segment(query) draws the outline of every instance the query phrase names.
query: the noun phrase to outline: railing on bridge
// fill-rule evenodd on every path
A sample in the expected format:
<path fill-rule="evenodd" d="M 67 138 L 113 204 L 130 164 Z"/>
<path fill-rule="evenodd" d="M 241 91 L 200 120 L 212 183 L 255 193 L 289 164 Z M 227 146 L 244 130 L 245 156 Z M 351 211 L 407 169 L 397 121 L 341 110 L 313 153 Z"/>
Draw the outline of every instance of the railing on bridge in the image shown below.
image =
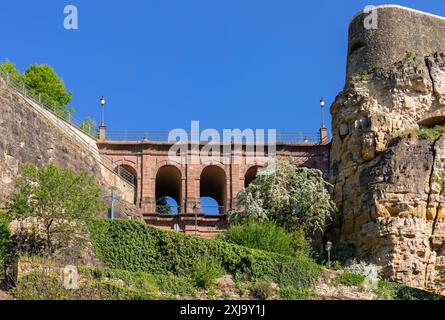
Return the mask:
<path fill-rule="evenodd" d="M 201 207 L 194 210 L 194 212 L 188 212 L 184 214 L 191 214 L 218 215 L 222 215 L 226 214 L 225 208 L 221 206 L 201 206 Z M 156 208 L 156 214 L 165 215 L 176 215 L 181 214 L 181 209 L 179 206 L 161 205 L 157 205 Z"/>
<path fill-rule="evenodd" d="M 144 141 L 167 142 L 176 142 L 178 138 L 174 135 L 170 136 L 170 131 L 149 131 L 143 132 L 121 131 L 109 131 L 106 135 L 108 140 L 115 141 Z M 309 133 L 301 132 L 292 132 L 278 131 L 275 138 L 277 143 L 321 143 L 321 137 L 320 133 L 314 132 Z M 217 131 L 222 142 L 230 142 L 234 140 L 233 136 L 225 139 L 223 131 Z M 265 143 L 269 142 L 269 137 L 267 131 L 265 131 L 264 138 Z M 244 137 L 242 142 L 255 142 L 255 135 L 252 140 L 253 141 L 248 140 Z M 194 137 L 189 133 L 187 133 L 189 141 L 194 141 Z M 210 141 L 204 139 L 199 142 L 205 142 Z"/>
<path fill-rule="evenodd" d="M 180 211 L 180 207 L 179 206 L 161 205 L 157 205 L 156 208 L 156 212 L 157 214 L 166 215 L 178 215 Z"/>

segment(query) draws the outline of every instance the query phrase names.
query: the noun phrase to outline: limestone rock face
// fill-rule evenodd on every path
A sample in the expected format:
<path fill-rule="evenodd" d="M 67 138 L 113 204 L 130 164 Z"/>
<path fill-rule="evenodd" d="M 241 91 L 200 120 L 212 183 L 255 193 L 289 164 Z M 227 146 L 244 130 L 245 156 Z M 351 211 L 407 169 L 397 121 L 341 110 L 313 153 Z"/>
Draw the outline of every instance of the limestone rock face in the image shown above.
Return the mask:
<path fill-rule="evenodd" d="M 421 137 L 416 132 L 420 125 L 431 126 L 445 123 L 445 54 L 435 54 L 421 59 L 417 58 L 402 61 L 388 67 L 372 70 L 368 74 L 355 77 L 347 83 L 345 90 L 339 94 L 331 108 L 333 120 L 333 138 L 331 152 L 331 182 L 334 186 L 334 199 L 341 211 L 335 228 L 337 239 L 355 244 L 359 256 L 383 266 L 385 274 L 390 279 L 423 288 L 433 288 L 436 275 L 445 265 L 445 136 Z"/>

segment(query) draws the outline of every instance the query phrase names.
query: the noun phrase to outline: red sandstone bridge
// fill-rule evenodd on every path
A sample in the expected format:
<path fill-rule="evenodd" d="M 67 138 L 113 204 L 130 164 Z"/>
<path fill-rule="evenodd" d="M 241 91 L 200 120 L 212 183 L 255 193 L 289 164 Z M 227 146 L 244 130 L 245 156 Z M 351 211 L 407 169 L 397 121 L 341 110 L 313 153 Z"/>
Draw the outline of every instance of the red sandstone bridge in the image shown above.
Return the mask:
<path fill-rule="evenodd" d="M 99 139 L 97 143 L 101 155 L 111 159 L 117 172 L 135 186 L 134 204 L 142 210 L 146 222 L 162 228 L 207 237 L 211 237 L 225 228 L 227 224 L 226 213 L 237 206 L 236 198 L 238 193 L 256 178 L 258 170 L 267 164 L 269 150 L 266 143 L 264 156 L 253 156 L 249 151 L 249 143 L 243 142 L 239 153 L 235 153 L 234 141 L 222 141 L 230 144 L 229 161 L 222 147 L 218 156 L 204 159 L 199 158 L 198 162 L 189 161 L 193 153 L 191 143 L 187 142 L 187 154 L 173 159 L 168 151 L 177 142 L 169 138 L 169 132 L 105 132 L 105 128 L 101 127 Z M 321 169 L 327 177 L 330 146 L 327 135 L 327 129 L 323 127 L 316 133 L 277 132 L 274 151 L 277 156 L 289 157 L 295 165 Z M 177 203 L 173 207 L 158 204 L 158 200 L 166 197 L 173 199 Z M 201 204 L 204 197 L 212 198 L 218 204 L 213 208 L 209 208 Z M 198 141 L 198 148 L 200 152 L 209 141 Z"/>

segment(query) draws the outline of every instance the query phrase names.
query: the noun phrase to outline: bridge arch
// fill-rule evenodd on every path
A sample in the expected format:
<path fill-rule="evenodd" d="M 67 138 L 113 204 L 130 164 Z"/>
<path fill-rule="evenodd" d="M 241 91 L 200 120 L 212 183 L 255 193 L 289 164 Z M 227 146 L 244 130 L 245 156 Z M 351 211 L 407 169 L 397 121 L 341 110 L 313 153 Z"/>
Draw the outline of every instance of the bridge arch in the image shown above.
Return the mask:
<path fill-rule="evenodd" d="M 247 188 L 253 180 L 257 177 L 258 171 L 261 167 L 257 165 L 249 168 L 246 172 L 244 176 L 244 187 Z"/>
<path fill-rule="evenodd" d="M 218 207 L 217 213 L 222 213 L 226 212 L 227 198 L 227 178 L 225 170 L 219 166 L 215 165 L 211 165 L 204 168 L 201 173 L 200 178 L 200 198 L 201 202 L 202 202 L 203 198 L 212 198 L 216 203 Z M 207 213 L 205 206 L 201 203 L 201 208 L 202 212 Z"/>
<path fill-rule="evenodd" d="M 131 165 L 124 162 L 120 162 L 122 163 L 118 165 L 114 168 L 114 172 L 119 175 L 122 179 L 126 181 L 130 184 L 134 186 L 134 204 L 138 203 L 137 202 L 137 198 L 138 192 L 137 194 L 138 184 L 138 177 L 137 170 Z"/>
<path fill-rule="evenodd" d="M 156 176 L 155 189 L 155 194 L 156 202 L 163 198 L 169 198 L 173 199 L 176 203 L 177 208 L 172 208 L 177 210 L 173 210 L 169 213 L 179 213 L 181 210 L 182 199 L 183 195 L 182 190 L 182 174 L 180 169 L 173 165 L 164 165 L 158 169 Z M 157 208 L 157 212 L 161 211 L 165 208 Z M 171 208 L 172 204 L 169 204 Z M 163 204 L 160 205 L 163 206 Z"/>

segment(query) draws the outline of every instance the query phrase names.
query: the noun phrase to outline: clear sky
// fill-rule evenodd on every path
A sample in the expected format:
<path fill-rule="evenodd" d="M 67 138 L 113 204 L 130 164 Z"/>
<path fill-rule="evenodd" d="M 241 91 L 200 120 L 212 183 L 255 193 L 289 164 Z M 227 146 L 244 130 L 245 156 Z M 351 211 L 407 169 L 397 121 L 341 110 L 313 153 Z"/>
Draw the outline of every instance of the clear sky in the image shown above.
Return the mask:
<path fill-rule="evenodd" d="M 22 72 L 31 63 L 47 63 L 54 67 L 74 96 L 71 106 L 75 108 L 79 117 L 91 116 L 99 122 L 100 114 L 99 97 L 104 94 L 107 99 L 106 121 L 109 130 L 167 130 L 175 128 L 189 129 L 191 120 L 199 120 L 202 128 L 228 129 L 233 128 L 270 128 L 293 131 L 316 131 L 321 124 L 318 100 L 323 96 L 329 105 L 344 85 L 348 23 L 352 16 L 366 5 L 388 3 L 383 1 L 372 2 L 356 0 L 343 1 L 321 0 L 304 1 L 288 0 L 121 0 L 46 0 L 42 1 L 20 0 L 9 1 L 1 0 L 0 25 L 2 32 L 0 44 L 0 60 L 10 58 Z M 445 0 L 414 1 L 393 1 L 391 2 L 445 16 Z M 79 30 L 65 31 L 63 8 L 69 4 L 76 5 L 79 11 Z"/>

